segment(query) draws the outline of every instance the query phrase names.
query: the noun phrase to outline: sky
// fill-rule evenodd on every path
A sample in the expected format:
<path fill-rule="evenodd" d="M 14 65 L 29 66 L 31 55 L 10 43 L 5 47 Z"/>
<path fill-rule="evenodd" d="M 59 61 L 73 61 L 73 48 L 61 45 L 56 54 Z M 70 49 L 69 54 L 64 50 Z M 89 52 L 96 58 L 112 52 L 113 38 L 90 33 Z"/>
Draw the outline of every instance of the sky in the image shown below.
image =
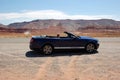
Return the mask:
<path fill-rule="evenodd" d="M 30 21 L 38 19 L 74 19 L 72 20 L 81 19 L 88 20 L 105 19 L 112 19 L 120 21 L 120 0 L 0 0 L 0 23 L 3 24 L 7 25 L 11 23 L 18 22 Z"/>

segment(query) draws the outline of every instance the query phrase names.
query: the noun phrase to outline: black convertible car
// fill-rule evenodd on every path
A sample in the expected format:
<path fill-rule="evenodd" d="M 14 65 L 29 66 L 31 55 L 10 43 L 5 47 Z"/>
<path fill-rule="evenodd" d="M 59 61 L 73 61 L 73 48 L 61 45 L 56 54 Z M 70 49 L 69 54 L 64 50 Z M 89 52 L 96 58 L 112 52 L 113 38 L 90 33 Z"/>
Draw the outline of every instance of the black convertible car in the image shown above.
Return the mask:
<path fill-rule="evenodd" d="M 64 37 L 60 37 L 59 35 L 55 36 L 35 36 L 31 38 L 30 43 L 30 49 L 36 51 L 40 50 L 45 54 L 51 54 L 54 50 L 55 49 L 84 49 L 88 52 L 91 53 L 98 49 L 99 45 L 99 41 L 96 39 L 90 37 L 82 36 L 76 36 L 71 33 L 67 32 L 63 32 L 68 35 Z"/>

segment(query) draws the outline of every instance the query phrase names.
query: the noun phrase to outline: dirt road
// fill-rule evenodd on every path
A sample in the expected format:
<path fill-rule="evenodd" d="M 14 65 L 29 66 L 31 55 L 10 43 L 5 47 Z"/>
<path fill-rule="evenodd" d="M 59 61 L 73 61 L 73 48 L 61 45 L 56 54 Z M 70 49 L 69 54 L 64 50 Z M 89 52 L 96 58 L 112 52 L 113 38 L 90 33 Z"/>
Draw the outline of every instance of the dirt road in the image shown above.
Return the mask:
<path fill-rule="evenodd" d="M 52 55 L 48 56 L 41 55 L 32 51 L 29 50 L 29 39 L 27 38 L 0 38 L 0 80 L 120 80 L 120 38 L 98 38 L 100 41 L 100 48 L 98 49 L 98 53 L 92 54 L 88 54 L 83 51 L 77 52 L 72 51 L 63 52 L 65 51 L 56 52 Z"/>

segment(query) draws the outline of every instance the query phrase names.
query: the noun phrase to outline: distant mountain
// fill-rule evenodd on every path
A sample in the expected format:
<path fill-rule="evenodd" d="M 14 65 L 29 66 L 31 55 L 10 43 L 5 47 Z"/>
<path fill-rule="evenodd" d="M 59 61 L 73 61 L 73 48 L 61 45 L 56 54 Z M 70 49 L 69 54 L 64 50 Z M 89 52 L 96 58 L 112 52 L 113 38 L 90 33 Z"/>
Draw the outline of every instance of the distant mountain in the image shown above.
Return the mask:
<path fill-rule="evenodd" d="M 6 28 L 8 27 L 2 24 L 0 24 L 0 27 L 2 28 Z"/>
<path fill-rule="evenodd" d="M 22 33 L 28 30 L 26 29 L 21 29 L 23 28 L 20 29 L 9 27 L 6 25 L 0 24 L 0 32 L 7 32 L 12 33 L 10 32 L 17 33 Z"/>
<path fill-rule="evenodd" d="M 7 29 L 8 27 L 2 24 L 0 24 L 0 30 Z"/>
<path fill-rule="evenodd" d="M 19 23 L 12 23 L 7 26 L 10 28 L 21 28 L 26 25 L 30 23 L 28 22 L 23 22 Z"/>
<path fill-rule="evenodd" d="M 50 19 L 48 20 L 35 20 L 28 22 L 14 23 L 8 25 L 9 28 L 24 29 L 48 29 L 52 27 L 55 27 L 59 29 L 59 27 L 65 29 L 63 30 L 72 31 L 79 31 L 81 29 L 89 29 L 87 28 L 96 29 L 120 29 L 120 21 L 117 21 L 109 19 L 92 20 L 68 20 L 70 19 L 62 20 L 58 20 Z"/>

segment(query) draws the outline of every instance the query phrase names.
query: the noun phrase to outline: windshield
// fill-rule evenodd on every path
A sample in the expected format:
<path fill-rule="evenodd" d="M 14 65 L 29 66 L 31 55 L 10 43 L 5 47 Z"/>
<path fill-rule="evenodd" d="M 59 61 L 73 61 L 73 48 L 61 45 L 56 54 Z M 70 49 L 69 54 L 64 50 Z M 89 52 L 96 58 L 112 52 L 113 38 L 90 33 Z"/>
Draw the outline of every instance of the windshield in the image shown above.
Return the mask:
<path fill-rule="evenodd" d="M 67 37 L 74 38 L 78 37 L 78 36 L 68 32 L 64 32 L 66 35 L 67 33 Z"/>

